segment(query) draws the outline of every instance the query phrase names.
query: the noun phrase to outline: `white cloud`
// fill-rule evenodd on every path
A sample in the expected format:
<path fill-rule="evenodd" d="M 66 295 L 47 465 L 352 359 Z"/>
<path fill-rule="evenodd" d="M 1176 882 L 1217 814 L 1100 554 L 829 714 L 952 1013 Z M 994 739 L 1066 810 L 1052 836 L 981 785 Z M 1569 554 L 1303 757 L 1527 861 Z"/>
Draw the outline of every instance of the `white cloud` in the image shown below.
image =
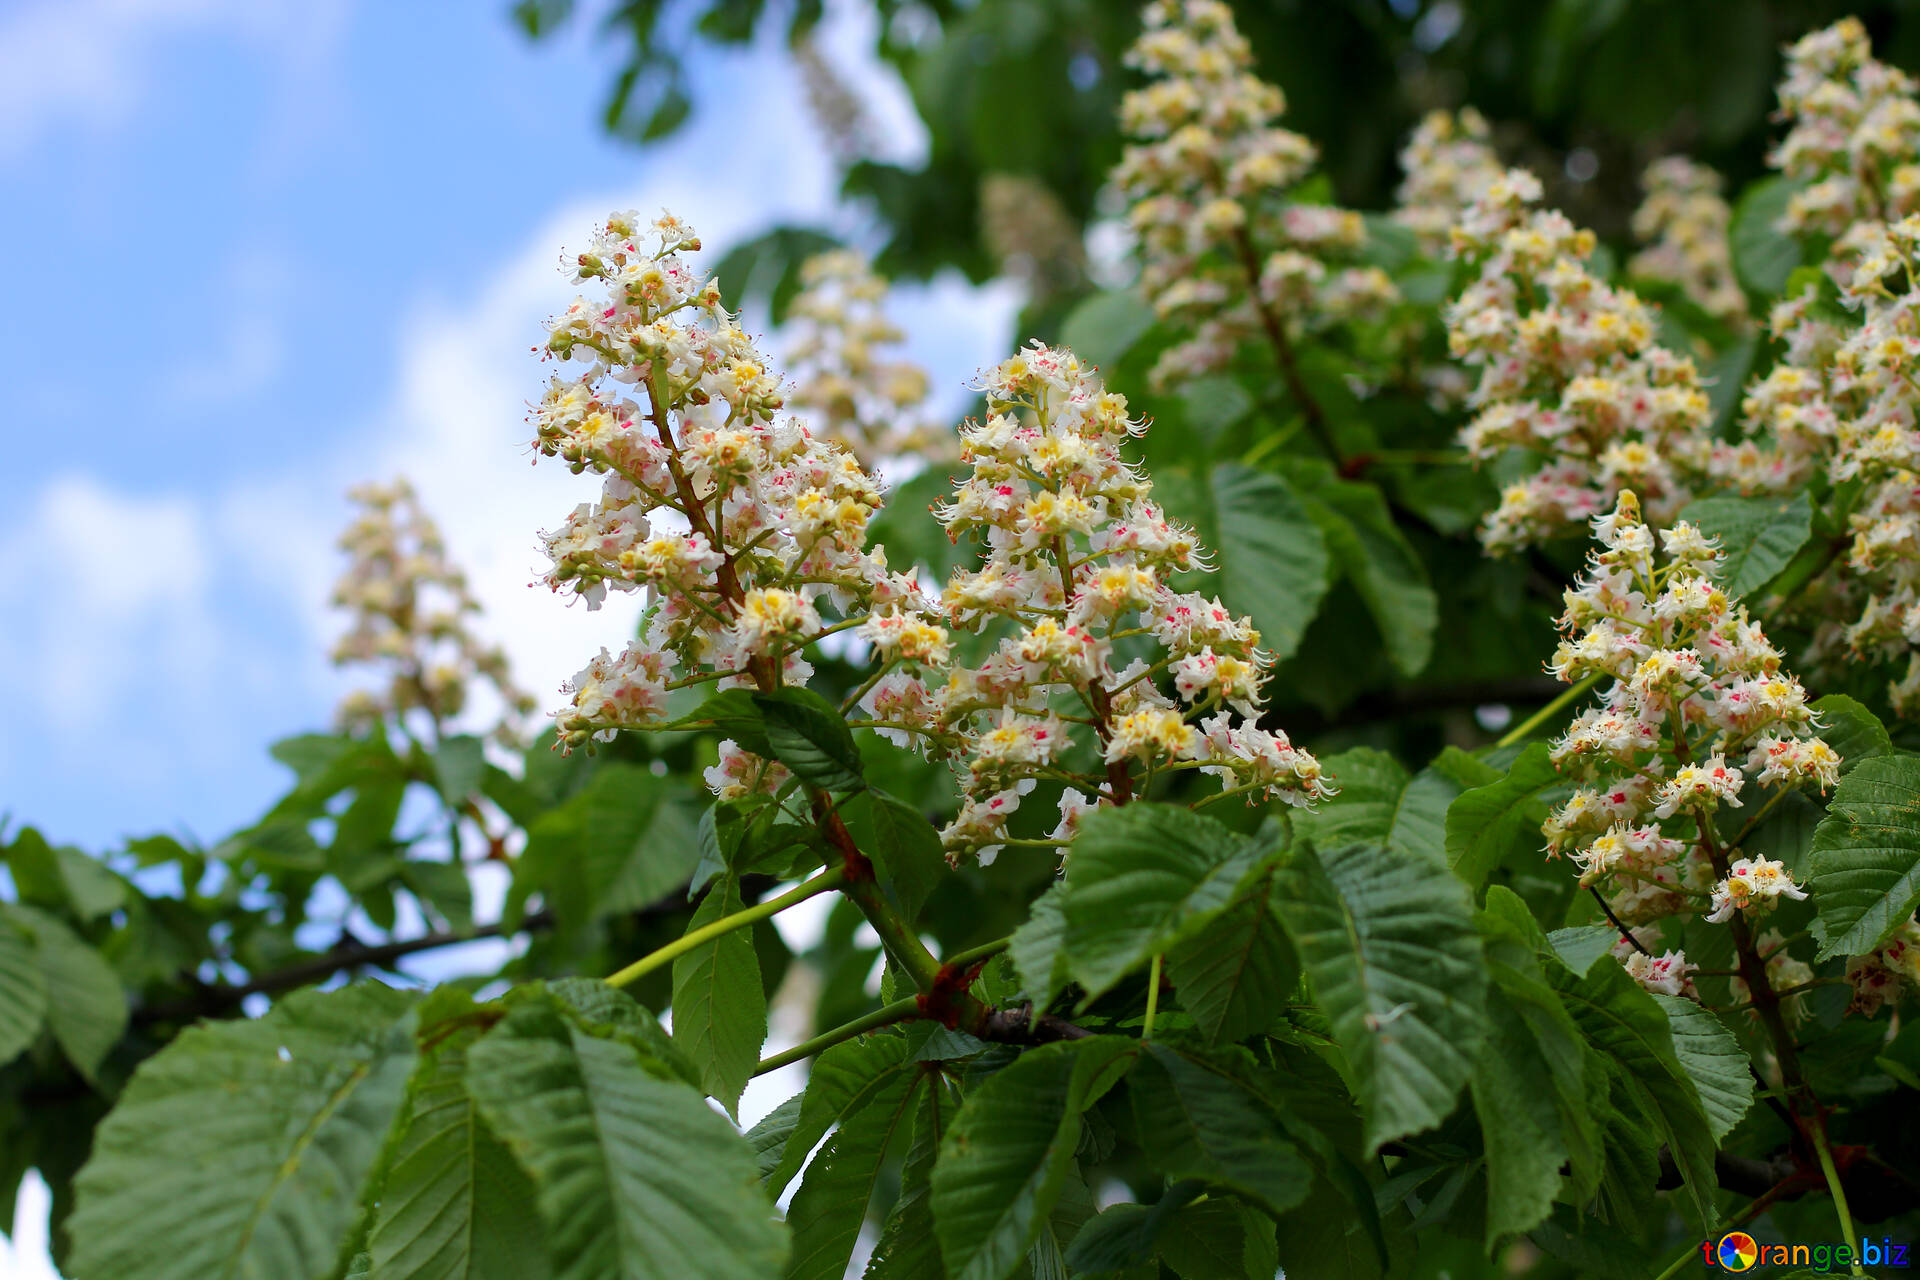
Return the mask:
<path fill-rule="evenodd" d="M 213 29 L 266 49 L 294 69 L 311 67 L 317 51 L 331 46 L 352 0 L 325 0 L 296 4 L 260 3 L 256 0 L 30 0 L 0 15 L 0 158 L 21 153 L 49 129 L 78 122 L 96 128 L 125 119 L 152 87 L 145 75 L 157 60 L 147 55 L 151 43 L 177 33 Z"/>

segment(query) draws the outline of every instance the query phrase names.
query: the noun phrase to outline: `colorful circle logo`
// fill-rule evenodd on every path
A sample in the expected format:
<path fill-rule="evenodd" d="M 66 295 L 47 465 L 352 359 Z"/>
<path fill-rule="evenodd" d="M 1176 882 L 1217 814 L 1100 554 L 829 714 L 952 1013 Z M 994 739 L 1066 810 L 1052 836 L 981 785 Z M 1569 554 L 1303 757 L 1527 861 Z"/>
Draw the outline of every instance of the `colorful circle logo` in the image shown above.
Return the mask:
<path fill-rule="evenodd" d="M 1748 1270 L 1757 1264 L 1759 1253 L 1756 1241 L 1749 1235 L 1743 1232 L 1730 1232 L 1721 1238 L 1717 1246 L 1716 1255 L 1720 1266 L 1726 1270 L 1738 1272 Z"/>

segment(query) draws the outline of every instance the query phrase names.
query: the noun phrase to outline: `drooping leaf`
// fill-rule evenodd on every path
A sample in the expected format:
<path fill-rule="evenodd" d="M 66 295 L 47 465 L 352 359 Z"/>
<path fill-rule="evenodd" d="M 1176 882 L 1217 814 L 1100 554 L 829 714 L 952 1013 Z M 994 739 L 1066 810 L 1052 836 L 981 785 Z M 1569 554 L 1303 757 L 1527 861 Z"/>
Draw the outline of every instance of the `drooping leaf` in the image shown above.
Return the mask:
<path fill-rule="evenodd" d="M 1549 806 L 1543 795 L 1564 781 L 1550 760 L 1546 743 L 1536 741 L 1523 750 L 1502 779 L 1463 792 L 1448 806 L 1446 822 L 1446 852 L 1449 865 L 1464 883 L 1477 888 L 1493 868 L 1515 854 L 1537 854 L 1544 845 L 1540 830 Z"/>
<path fill-rule="evenodd" d="M 764 1183 L 776 1197 L 799 1171 L 809 1153 L 834 1124 L 856 1112 L 907 1069 L 908 1042 L 900 1035 L 882 1034 L 847 1041 L 826 1050 L 814 1062 L 798 1112 Z"/>
<path fill-rule="evenodd" d="M 1751 598 L 1780 573 L 1811 536 L 1811 502 L 1804 490 L 1792 498 L 1720 496 L 1695 501 L 1682 511 L 1680 518 L 1694 523 L 1707 535 L 1718 540 L 1725 557 L 1715 576 L 1718 583 L 1730 597 Z"/>
<path fill-rule="evenodd" d="M 532 1178 L 556 1280 L 664 1280 L 695 1274 L 725 1280 L 760 1280 L 781 1270 L 787 1251 L 786 1234 L 761 1190 L 752 1148 L 704 1099 L 626 1037 L 601 1034 L 550 992 L 526 998 L 468 1052 L 467 1085 L 487 1121 Z"/>
<path fill-rule="evenodd" d="M 415 1054 L 411 1028 L 411 997 L 374 983 L 327 992 L 302 992 L 286 998 L 262 1019 L 200 1024 L 142 1065 L 96 1134 L 93 1154 L 77 1180 L 77 1204 L 68 1226 L 74 1245 L 68 1268 L 76 1280 L 231 1280 L 251 1276 L 320 1280 L 338 1266 L 343 1238 L 358 1213 L 362 1186 L 398 1109 Z"/>
<path fill-rule="evenodd" d="M 828 790 L 843 791 L 857 790 L 864 786 L 858 749 L 842 715 L 820 695 L 806 688 L 788 688 L 754 695 L 754 702 L 762 714 L 770 754 L 808 783 Z"/>
<path fill-rule="evenodd" d="M 47 1010 L 47 987 L 35 957 L 34 942 L 30 934 L 0 915 L 0 1066 L 4 1066 L 34 1043 L 44 1023 Z"/>
<path fill-rule="evenodd" d="M 1268 850 L 1262 844 L 1190 811 L 1160 804 L 1138 803 L 1121 808 L 1101 808 L 1085 817 L 1065 877 L 1063 948 L 1069 972 L 1093 997 L 1103 993 L 1127 973 L 1210 919 L 1231 901 L 1240 882 Z"/>
<path fill-rule="evenodd" d="M 1172 1180 L 1193 1178 L 1247 1196 L 1277 1216 L 1305 1200 L 1314 1180 L 1314 1170 L 1274 1118 L 1238 1082 L 1200 1059 L 1151 1042 L 1134 1065 L 1130 1092 L 1140 1143 L 1149 1160 Z"/>
<path fill-rule="evenodd" d="M 1300 973 L 1299 962 L 1278 915 L 1278 877 L 1271 872 L 1252 881 L 1232 904 L 1188 939 L 1175 944 L 1167 954 L 1166 967 L 1181 1003 L 1208 1037 L 1216 1043 L 1238 1041 L 1270 1025 L 1293 994 Z"/>
<path fill-rule="evenodd" d="M 931 1204 L 941 1252 L 952 1280 L 999 1280 L 1011 1274 L 1038 1239 L 1071 1171 L 1084 1111 L 1117 1081 L 1137 1048 L 1133 1043 L 1108 1036 L 1043 1045 L 1026 1053 L 974 1090 L 945 1138 L 931 1176 Z"/>
<path fill-rule="evenodd" d="M 767 1033 L 767 1002 L 750 930 L 733 929 L 679 956 L 673 962 L 672 1004 L 674 1041 L 699 1070 L 702 1087 L 732 1114 L 759 1058 Z M 728 874 L 711 889 L 687 925 L 689 933 L 744 908 L 736 880 Z"/>
<path fill-rule="evenodd" d="M 1064 903 L 1066 891 L 1064 880 L 1053 884 L 1032 903 L 1028 920 L 1016 929 L 1010 939 L 1009 954 L 1025 991 L 1037 1008 L 1045 1009 L 1071 980 L 1063 945 L 1065 930 Z"/>
<path fill-rule="evenodd" d="M 1288 866 L 1280 910 L 1317 998 L 1351 1067 L 1364 1114 L 1367 1148 L 1434 1126 L 1447 1116 L 1470 1075 L 1483 1034 L 1484 963 L 1465 885 L 1415 866 L 1372 843 L 1319 850 L 1303 843 Z"/>
<path fill-rule="evenodd" d="M 1920 907 L 1920 756 L 1882 756 L 1863 760 L 1836 787 L 1827 815 L 1815 831 L 1809 862 L 1808 886 L 1817 915 L 1811 929 L 1821 944 L 1819 958 L 1870 953 Z"/>
<path fill-rule="evenodd" d="M 527 1229 L 526 1210 L 533 1197 L 532 1184 L 478 1112 L 465 1082 L 467 1051 L 481 1032 L 478 1023 L 446 1033 L 415 1069 L 368 1239 L 367 1280 L 544 1280 L 550 1274 L 539 1232 Z M 469 998 L 447 987 L 433 993 L 422 1020 L 431 1020 L 436 1012 L 450 1020 L 473 1007 Z"/>
<path fill-rule="evenodd" d="M 860 1110 L 845 1118 L 808 1165 L 787 1214 L 793 1229 L 793 1246 L 786 1274 L 789 1280 L 843 1280 L 887 1154 L 897 1132 L 911 1123 L 916 1091 L 925 1077 L 915 1070 L 896 1073 Z"/>
<path fill-rule="evenodd" d="M 947 867 L 937 830 L 924 814 L 895 797 L 877 789 L 870 789 L 842 804 L 840 811 L 859 848 L 872 859 L 882 884 L 907 920 L 912 921 Z"/>
<path fill-rule="evenodd" d="M 1790 200 L 1803 183 L 1780 174 L 1756 181 L 1743 192 L 1735 204 L 1729 230 L 1729 241 L 1736 276 L 1749 293 L 1763 297 L 1777 296 L 1803 258 L 1799 242 L 1778 227 Z"/>
<path fill-rule="evenodd" d="M 931 1200 L 931 1174 L 942 1142 L 958 1108 L 950 1086 L 938 1074 L 929 1074 L 915 1113 L 912 1143 L 902 1168 L 900 1193 L 888 1216 L 866 1270 L 864 1280 L 942 1280 L 946 1275 L 935 1228 Z"/>
<path fill-rule="evenodd" d="M 1718 1015 L 1692 1000 L 1656 993 L 1650 993 L 1669 1019 L 1675 1055 L 1685 1076 L 1693 1083 L 1715 1143 L 1726 1137 L 1745 1114 L 1753 1101 L 1753 1083 L 1747 1053 Z"/>
<path fill-rule="evenodd" d="M 683 785 L 633 764 L 611 762 L 600 767 L 585 788 L 536 820 L 529 832 L 529 843 L 516 871 L 515 893 L 522 898 L 537 889 L 564 923 L 579 924 L 646 907 L 671 896 L 688 880 L 699 857 L 698 827 Z"/>
<path fill-rule="evenodd" d="M 118 977 L 96 949 L 54 916 L 31 907 L 0 905 L 0 926 L 9 921 L 33 937 L 35 962 L 44 986 L 46 1023 L 64 1052 L 81 1074 L 90 1080 L 126 1028 L 130 1012 Z"/>
<path fill-rule="evenodd" d="M 1374 485 L 1340 479 L 1329 464 L 1316 460 L 1293 459 L 1289 466 L 1289 477 L 1321 531 L 1332 560 L 1355 587 L 1372 617 L 1388 657 L 1398 672 L 1411 678 L 1427 666 L 1438 624 L 1438 600 L 1423 562 L 1397 527 L 1381 491 Z"/>
<path fill-rule="evenodd" d="M 1329 559 L 1324 537 L 1311 514 L 1284 478 L 1235 463 L 1223 463 L 1211 472 L 1218 545 L 1219 589 L 1226 605 L 1250 615 L 1262 634 L 1262 645 L 1280 661 L 1296 651 L 1329 586 Z"/>

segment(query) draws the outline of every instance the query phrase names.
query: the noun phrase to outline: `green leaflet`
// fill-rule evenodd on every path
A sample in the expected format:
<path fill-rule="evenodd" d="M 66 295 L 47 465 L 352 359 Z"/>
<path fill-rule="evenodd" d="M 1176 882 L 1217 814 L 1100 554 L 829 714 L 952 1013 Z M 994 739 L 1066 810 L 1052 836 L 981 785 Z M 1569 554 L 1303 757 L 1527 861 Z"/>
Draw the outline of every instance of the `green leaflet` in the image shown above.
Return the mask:
<path fill-rule="evenodd" d="M 677 957 L 672 964 L 673 1041 L 698 1069 L 702 1088 L 735 1115 L 740 1096 L 755 1067 L 767 1033 L 767 1002 L 751 929 L 734 929 Z M 728 873 L 709 891 L 687 926 L 689 933 L 743 908 L 736 879 Z"/>
<path fill-rule="evenodd" d="M 1692 1000 L 1651 992 L 1654 1000 L 1668 1017 L 1676 1058 L 1685 1077 L 1693 1083 L 1708 1121 L 1709 1131 L 1716 1144 L 1731 1132 L 1753 1103 L 1753 1084 L 1747 1053 L 1717 1014 Z"/>
<path fill-rule="evenodd" d="M 749 1141 L 762 1150 L 763 1180 L 769 1192 L 777 1197 L 800 1169 L 810 1152 L 832 1126 L 862 1107 L 907 1068 L 908 1046 L 906 1039 L 896 1034 L 880 1034 L 857 1038 L 829 1048 L 814 1061 L 806 1089 L 790 1121 L 785 1114 L 785 1105 L 749 1132 Z M 775 1154 L 771 1131 L 775 1125 L 789 1130 Z"/>
<path fill-rule="evenodd" d="M 1300 964 L 1279 917 L 1277 873 L 1270 871 L 1255 878 L 1225 910 L 1189 938 L 1175 944 L 1167 954 L 1166 967 L 1182 1005 L 1213 1043 L 1239 1041 L 1271 1024 L 1294 993 L 1300 976 Z"/>
<path fill-rule="evenodd" d="M 793 1247 L 786 1274 L 789 1280 L 843 1280 L 889 1147 L 911 1125 L 916 1094 L 926 1076 L 918 1070 L 893 1073 L 857 1112 L 847 1116 L 808 1165 L 787 1214 L 793 1229 Z"/>
<path fill-rule="evenodd" d="M 1119 809 L 1098 809 L 1085 818 L 1065 877 L 1063 948 L 1069 973 L 1094 997 L 1111 988 L 1119 979 L 1211 918 L 1233 899 L 1240 881 L 1272 850 L 1209 819 L 1172 806 L 1142 803 Z"/>
<path fill-rule="evenodd" d="M 1027 1052 L 973 1091 L 943 1142 L 931 1179 L 933 1218 L 943 1258 L 952 1280 L 999 1280 L 1011 1274 L 1039 1238 L 1072 1170 L 1083 1112 L 1116 1082 L 1138 1049 L 1136 1043 L 1107 1036 L 1045 1045 Z"/>
<path fill-rule="evenodd" d="M 1863 760 L 1842 779 L 1814 835 L 1809 863 L 1808 886 L 1817 915 L 1811 929 L 1821 944 L 1819 958 L 1865 954 L 1875 949 L 1920 906 L 1920 756 L 1881 756 Z"/>
<path fill-rule="evenodd" d="M 1707 535 L 1718 540 L 1725 558 L 1714 576 L 1728 596 L 1751 599 L 1787 566 L 1811 535 L 1812 510 L 1808 495 L 1803 491 L 1790 500 L 1773 497 L 1717 496 L 1696 501 L 1680 512 L 1680 518 L 1694 523 Z"/>
<path fill-rule="evenodd" d="M 1279 661 L 1293 655 L 1330 584 L 1328 548 L 1319 526 L 1290 484 L 1279 476 L 1230 462 L 1214 467 L 1211 475 L 1222 600 L 1250 616 L 1262 634 L 1262 643 Z"/>
<path fill-rule="evenodd" d="M 1755 181 L 1737 199 L 1729 229 L 1729 241 L 1735 273 L 1743 287 L 1752 294 L 1765 297 L 1780 293 L 1795 268 L 1799 266 L 1803 255 L 1798 239 L 1777 228 L 1792 196 L 1804 183 L 1780 174 Z"/>
<path fill-rule="evenodd" d="M 1844 777 L 1859 763 L 1870 758 L 1892 754 L 1894 749 L 1888 731 L 1875 715 L 1855 699 L 1837 694 L 1820 697 L 1811 704 L 1813 712 L 1821 719 L 1820 735 L 1842 758 L 1840 772 Z"/>
<path fill-rule="evenodd" d="M 1539 855 L 1544 843 L 1540 831 L 1549 807 L 1543 795 L 1564 782 L 1550 760 L 1546 743 L 1534 742 L 1522 751 L 1503 778 L 1462 792 L 1448 807 L 1446 821 L 1446 857 L 1454 872 L 1468 885 L 1478 887 L 1490 872 L 1511 855 Z"/>
<path fill-rule="evenodd" d="M 55 916 L 32 907 L 0 904 L 0 928 L 9 923 L 32 937 L 34 961 L 43 985 L 45 1022 L 66 1056 L 89 1082 L 126 1029 L 130 1010 L 118 977 L 98 951 Z"/>
<path fill-rule="evenodd" d="M 283 1000 L 265 1018 L 194 1026 L 138 1069 L 117 1106 L 97 1131 L 93 1154 L 77 1180 L 77 1206 L 68 1225 L 75 1243 L 68 1267 L 77 1280 L 227 1280 L 268 1275 L 278 1280 L 319 1280 L 339 1265 L 342 1242 L 358 1212 L 361 1188 L 397 1112 L 414 1059 L 410 997 L 374 983 L 327 992 L 300 992 Z"/>
<path fill-rule="evenodd" d="M 697 818 L 688 801 L 685 782 L 656 777 L 642 766 L 612 762 L 600 766 L 584 789 L 534 821 L 513 888 L 514 911 L 534 891 L 541 892 L 563 925 L 574 926 L 652 905 L 679 891 L 700 857 Z"/>
<path fill-rule="evenodd" d="M 1339 779 L 1340 793 L 1317 809 L 1292 815 L 1296 832 L 1323 847 L 1355 843 L 1381 843 L 1396 853 L 1437 863 L 1445 858 L 1447 814 L 1452 801 L 1468 788 L 1499 779 L 1499 772 L 1456 748 L 1448 748 L 1428 767 L 1413 776 L 1388 754 L 1362 746 L 1323 761 L 1328 773 Z"/>
<path fill-rule="evenodd" d="M 1045 1009 L 1071 980 L 1063 947 L 1065 929 L 1064 904 L 1066 890 L 1065 881 L 1056 881 L 1032 903 L 1028 919 L 1011 934 L 1009 954 L 1025 991 L 1038 1008 Z"/>
<path fill-rule="evenodd" d="M 382 1183 L 367 1246 L 367 1280 L 544 1280 L 550 1274 L 538 1232 L 528 1230 L 527 1209 L 535 1193 L 525 1174 L 479 1114 L 466 1085 L 467 1052 L 481 1032 L 477 1024 L 448 1033 L 414 1071 L 387 1173 Z M 436 1007 L 450 1019 L 475 1008 L 465 994 L 444 987 L 430 996 L 421 1021 L 430 1024 Z"/>
<path fill-rule="evenodd" d="M 932 1213 L 930 1178 L 938 1152 L 958 1107 L 952 1088 L 942 1075 L 928 1073 L 914 1119 L 912 1143 L 902 1168 L 900 1193 L 886 1221 L 865 1273 L 865 1280 L 942 1280 L 945 1273 Z"/>
<path fill-rule="evenodd" d="M 753 702 L 762 718 L 769 753 L 805 781 L 830 791 L 852 791 L 864 787 L 859 753 L 851 733 L 839 711 L 818 694 L 803 688 L 787 688 L 753 695 Z"/>
<path fill-rule="evenodd" d="M 840 812 L 861 851 L 872 859 L 885 890 L 907 920 L 913 920 L 939 880 L 948 870 L 937 830 L 925 814 L 883 791 L 871 788 L 841 804 Z"/>
<path fill-rule="evenodd" d="M 1355 1092 L 1361 1100 L 1369 1152 L 1392 1139 L 1432 1127 L 1446 1117 L 1470 1074 L 1483 1034 L 1484 969 L 1466 888 L 1456 880 L 1428 873 L 1410 874 L 1406 862 L 1375 843 L 1320 850 L 1303 843 L 1288 867 L 1281 911 L 1315 993 L 1350 1064 Z"/>
<path fill-rule="evenodd" d="M 31 935 L 0 914 L 0 1067 L 5 1065 L 32 1045 L 44 1024 L 47 1008 L 47 990 L 45 981 L 35 959 L 35 946 Z"/>
<path fill-rule="evenodd" d="M 533 1180 L 556 1280 L 668 1280 L 695 1274 L 720 1280 L 760 1280 L 779 1271 L 787 1254 L 786 1232 L 760 1189 L 753 1150 L 699 1095 L 643 1050 L 639 1034 L 592 1020 L 552 992 L 534 991 L 468 1052 L 467 1084 L 483 1115 Z"/>
<path fill-rule="evenodd" d="M 1144 1047 L 1133 1069 L 1131 1096 L 1139 1141 L 1149 1160 L 1172 1180 L 1195 1179 L 1240 1193 L 1278 1216 L 1305 1200 L 1314 1180 L 1314 1169 L 1254 1095 L 1201 1059 L 1152 1042 Z"/>

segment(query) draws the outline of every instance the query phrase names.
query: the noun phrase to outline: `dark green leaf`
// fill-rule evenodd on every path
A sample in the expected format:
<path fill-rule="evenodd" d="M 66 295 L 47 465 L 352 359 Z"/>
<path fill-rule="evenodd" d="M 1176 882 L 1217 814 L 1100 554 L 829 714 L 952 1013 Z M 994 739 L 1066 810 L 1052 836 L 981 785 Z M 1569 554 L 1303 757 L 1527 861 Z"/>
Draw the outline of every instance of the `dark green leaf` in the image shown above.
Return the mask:
<path fill-rule="evenodd" d="M 1812 709 L 1821 721 L 1820 736 L 1842 757 L 1840 771 L 1843 777 L 1865 759 L 1892 754 L 1893 746 L 1888 731 L 1878 718 L 1857 700 L 1843 695 L 1834 694 L 1819 698 L 1812 703 Z"/>
<path fill-rule="evenodd" d="M 1334 562 L 1353 584 L 1373 618 L 1387 654 L 1396 670 L 1407 676 L 1417 675 L 1428 663 L 1438 622 L 1438 601 L 1422 561 L 1395 524 L 1382 492 L 1371 484 L 1338 479 L 1329 464 L 1294 459 L 1289 475 L 1321 531 Z"/>
<path fill-rule="evenodd" d="M 35 945 L 31 934 L 0 915 L 0 1067 L 5 1065 L 29 1047 L 39 1035 L 47 1010 L 47 987 L 36 959 Z"/>
<path fill-rule="evenodd" d="M 873 788 L 845 802 L 839 809 L 859 849 L 873 860 L 880 881 L 909 923 L 914 920 L 943 873 L 948 870 L 938 832 L 926 815 L 885 792 Z"/>
<path fill-rule="evenodd" d="M 704 1100 L 625 1038 L 599 1036 L 578 1021 L 579 1014 L 550 993 L 525 999 L 468 1052 L 467 1084 L 487 1121 L 533 1178 L 557 1280 L 674 1280 L 691 1275 L 727 1280 L 761 1280 L 779 1272 L 787 1254 L 786 1234 L 759 1186 L 752 1148 Z"/>
<path fill-rule="evenodd" d="M 761 713 L 770 754 L 809 784 L 831 791 L 849 791 L 863 788 L 860 757 L 851 733 L 838 711 L 818 694 L 806 689 L 783 689 L 776 692 L 754 695 L 754 703 Z"/>
<path fill-rule="evenodd" d="M 1130 1092 L 1140 1143 L 1149 1161 L 1172 1180 L 1192 1178 L 1247 1196 L 1272 1213 L 1280 1215 L 1305 1199 L 1313 1182 L 1313 1169 L 1263 1106 L 1236 1081 L 1198 1059 L 1159 1044 L 1148 1044 L 1135 1065 Z"/>
<path fill-rule="evenodd" d="M 1799 241 L 1777 228 L 1792 197 L 1803 183 L 1780 174 L 1762 179 L 1749 186 L 1737 199 L 1728 233 L 1736 277 L 1750 293 L 1764 298 L 1779 295 L 1789 276 L 1803 259 Z"/>
<path fill-rule="evenodd" d="M 790 1280 L 843 1280 L 886 1156 L 897 1131 L 910 1122 L 920 1073 L 903 1071 L 894 1075 L 859 1111 L 844 1119 L 808 1166 L 787 1214 L 793 1229 L 793 1247 L 786 1274 Z"/>
<path fill-rule="evenodd" d="M 1363 1111 L 1368 1148 L 1435 1126 L 1451 1112 L 1461 1087 L 1467 1082 L 1482 1039 L 1483 959 L 1465 886 L 1371 844 L 1319 850 L 1303 844 L 1288 867 L 1280 908 L 1315 993 L 1350 1064 Z"/>
<path fill-rule="evenodd" d="M 1064 948 L 1065 926 L 1064 906 L 1066 891 L 1065 881 L 1056 881 L 1033 902 L 1028 920 L 1013 931 L 1009 954 L 1026 993 L 1040 1010 L 1046 1008 L 1071 980 Z"/>
<path fill-rule="evenodd" d="M 834 1124 L 857 1112 L 907 1068 L 908 1044 L 905 1038 L 891 1033 L 853 1039 L 827 1049 L 814 1062 L 797 1116 L 770 1173 L 765 1176 L 766 1187 L 777 1197 L 797 1173 L 811 1151 Z"/>
<path fill-rule="evenodd" d="M 33 937 L 35 958 L 46 992 L 46 1021 L 57 1042 L 81 1074 L 90 1080 L 126 1028 L 130 1011 L 118 977 L 96 949 L 51 914 L 29 907 L 0 905 L 0 926 L 9 920 Z"/>
<path fill-rule="evenodd" d="M 1815 831 L 1810 860 L 1809 888 L 1817 916 L 1811 928 L 1821 944 L 1820 959 L 1836 955 L 1863 955 L 1875 949 L 1920 906 L 1920 756 L 1884 756 L 1863 760 L 1836 787 L 1828 814 Z"/>
<path fill-rule="evenodd" d="M 1470 886 L 1479 886 L 1493 868 L 1512 856 L 1539 855 L 1545 844 L 1540 831 L 1549 807 L 1542 795 L 1563 781 L 1550 760 L 1546 743 L 1536 741 L 1523 750 L 1502 779 L 1464 792 L 1451 802 L 1446 815 L 1446 859 L 1458 877 Z"/>
<path fill-rule="evenodd" d="M 68 1267 L 77 1280 L 207 1280 L 211 1277 L 255 1276 L 286 1280 L 321 1280 L 339 1265 L 342 1241 L 358 1214 L 361 1188 L 398 1110 L 414 1058 L 410 997 L 373 983 L 333 991 L 295 993 L 261 1019 L 200 1024 L 141 1066 L 96 1135 L 93 1154 L 77 1180 L 78 1203 L 68 1225 L 74 1244 Z"/>
<path fill-rule="evenodd" d="M 939 1149 L 957 1108 L 950 1086 L 937 1074 L 928 1074 L 914 1121 L 912 1143 L 902 1168 L 900 1194 L 888 1216 L 865 1273 L 865 1280 L 943 1280 L 945 1272 L 933 1219 L 930 1180 Z"/>
<path fill-rule="evenodd" d="M 1226 910 L 1185 941 L 1176 943 L 1167 954 L 1166 967 L 1182 1005 L 1212 1042 L 1239 1041 L 1271 1024 L 1294 993 L 1300 974 L 1299 962 L 1278 915 L 1278 877 L 1273 872 L 1255 879 Z"/>
<path fill-rule="evenodd" d="M 1329 586 L 1329 557 L 1320 528 L 1291 486 L 1281 477 L 1229 462 L 1215 467 L 1211 475 L 1218 543 L 1220 590 L 1227 606 L 1250 615 L 1262 636 L 1262 646 L 1280 660 L 1293 655 Z"/>
<path fill-rule="evenodd" d="M 672 1009 L 674 1041 L 699 1070 L 702 1087 L 732 1114 L 758 1060 L 767 1032 L 767 1002 L 750 930 L 734 929 L 677 957 L 673 963 Z M 723 876 L 703 900 L 686 928 L 689 933 L 743 908 L 736 881 L 730 876 Z"/>
<path fill-rule="evenodd" d="M 1066 318 L 1061 327 L 1061 344 L 1071 349 L 1086 363 L 1099 367 L 1110 367 L 1118 363 L 1155 323 L 1152 309 L 1132 290 L 1114 290 L 1094 294 L 1082 301 Z"/>
<path fill-rule="evenodd" d="M 1746 1052 L 1718 1016 L 1695 1001 L 1657 993 L 1650 993 L 1669 1019 L 1675 1055 L 1684 1076 L 1693 1083 L 1715 1143 L 1726 1137 L 1745 1114 L 1753 1101 L 1753 1081 Z"/>
<path fill-rule="evenodd" d="M 1738 598 L 1755 598 L 1765 585 L 1782 571 L 1811 536 L 1811 502 L 1804 490 L 1792 498 L 1719 496 L 1696 501 L 1683 510 L 1679 518 L 1695 523 L 1705 534 L 1718 540 L 1725 557 L 1715 576 L 1727 596 Z"/>

